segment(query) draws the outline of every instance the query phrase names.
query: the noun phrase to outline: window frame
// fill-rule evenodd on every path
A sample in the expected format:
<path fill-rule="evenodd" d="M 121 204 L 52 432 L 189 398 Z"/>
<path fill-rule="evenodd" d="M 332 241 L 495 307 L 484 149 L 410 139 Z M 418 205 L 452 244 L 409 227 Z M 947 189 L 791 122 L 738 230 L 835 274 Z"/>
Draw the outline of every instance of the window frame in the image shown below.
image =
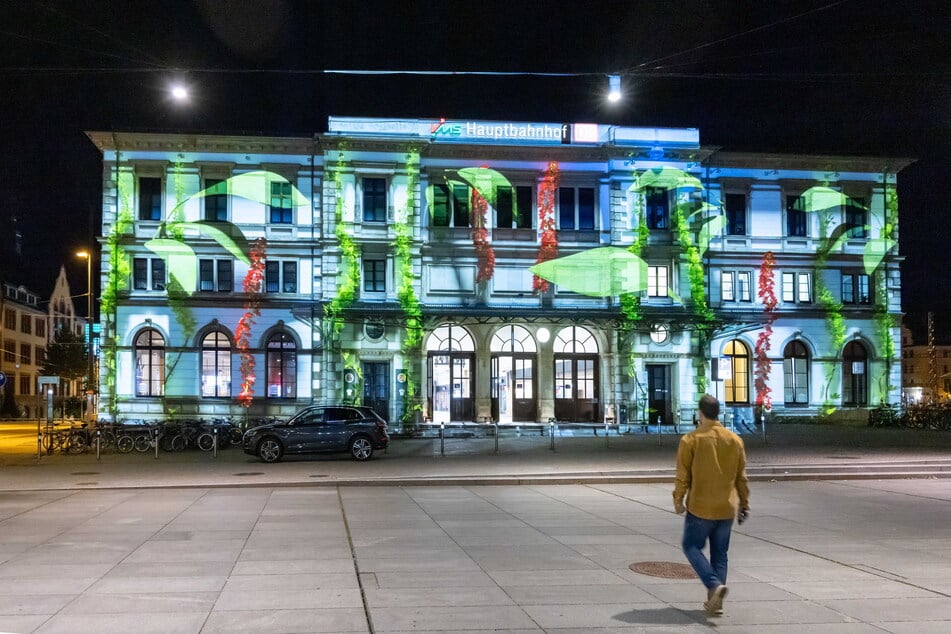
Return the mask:
<path fill-rule="evenodd" d="M 227 222 L 230 216 L 229 194 L 216 193 L 203 196 L 203 209 L 202 211 L 204 220 L 210 222 Z M 205 190 L 225 182 L 225 179 L 204 178 L 204 190 Z"/>
<path fill-rule="evenodd" d="M 596 231 L 598 218 L 597 209 L 597 187 L 585 185 L 566 185 L 558 187 L 557 198 L 557 208 L 555 212 L 558 230 L 565 231 L 591 232 Z M 585 199 L 590 192 L 590 207 L 584 204 L 582 194 L 583 192 Z M 566 226 L 565 219 L 570 219 L 570 226 Z"/>
<path fill-rule="evenodd" d="M 233 259 L 227 258 L 199 258 L 198 292 L 205 292 L 230 293 L 234 291 L 234 268 Z M 205 278 L 208 272 L 207 267 L 210 267 L 210 277 Z"/>
<path fill-rule="evenodd" d="M 813 295 L 812 274 L 809 272 L 793 271 L 783 271 L 781 275 L 781 291 L 780 295 L 782 303 L 787 304 L 800 304 L 807 305 L 813 303 Z M 803 299 L 803 287 L 805 281 L 805 289 L 807 297 Z M 787 283 L 789 276 L 792 276 L 792 284 Z"/>
<path fill-rule="evenodd" d="M 864 306 L 873 304 L 872 279 L 868 274 L 847 272 L 841 274 L 841 292 L 840 299 L 843 304 L 856 305 Z M 864 295 L 861 291 L 864 285 Z"/>
<path fill-rule="evenodd" d="M 285 331 L 277 331 L 269 336 L 265 346 L 266 398 L 274 400 L 285 400 L 297 398 L 297 344 L 293 337 Z M 280 379 L 276 382 L 272 381 L 274 376 L 272 370 L 277 367 Z M 271 388 L 277 386 L 276 396 Z M 287 394 L 287 388 L 291 390 Z M 290 368 L 289 372 L 285 371 Z"/>
<path fill-rule="evenodd" d="M 670 273 L 668 265 L 653 265 L 649 264 L 647 268 L 647 287 L 646 292 L 648 298 L 655 298 L 660 299 L 669 297 L 669 287 Z M 663 277 L 663 284 L 661 290 L 661 284 L 660 277 Z M 664 275 L 658 275 L 662 271 Z"/>
<path fill-rule="evenodd" d="M 275 180 L 270 182 L 269 203 L 268 207 L 269 211 L 269 224 L 293 224 L 294 209 L 293 206 L 293 185 L 288 181 L 279 181 Z M 274 191 L 277 187 L 278 191 Z"/>
<path fill-rule="evenodd" d="M 133 343 L 134 367 L 133 379 L 135 384 L 134 393 L 136 397 L 147 398 L 164 397 L 166 340 L 162 333 L 154 328 L 144 328 L 137 333 Z M 146 370 L 144 377 L 138 373 L 143 366 Z M 144 367 L 139 361 L 144 358 L 148 361 Z M 141 389 L 144 384 L 145 390 Z"/>
<path fill-rule="evenodd" d="M 264 292 L 271 294 L 295 294 L 299 292 L 298 277 L 298 261 L 286 259 L 276 259 L 272 260 L 266 260 L 265 267 Z M 293 280 L 289 280 L 292 276 Z M 272 288 L 276 285 L 276 289 Z"/>
<path fill-rule="evenodd" d="M 142 292 L 166 292 L 168 281 L 168 275 L 164 260 L 159 257 L 133 257 L 132 276 L 132 290 Z M 140 270 L 140 263 L 144 263 L 145 271 Z M 156 280 L 157 276 L 162 280 L 159 284 Z M 140 280 L 144 281 L 145 287 L 140 284 Z"/>
<path fill-rule="evenodd" d="M 136 178 L 138 212 L 137 216 L 140 221 L 161 221 L 163 209 L 163 180 L 161 176 L 147 176 L 143 175 Z M 150 186 L 147 192 L 144 186 L 147 182 Z M 152 192 L 152 184 L 156 189 Z"/>
<path fill-rule="evenodd" d="M 646 187 L 643 192 L 645 209 L 645 219 L 649 230 L 666 231 L 670 231 L 670 201 L 669 190 L 665 188 L 655 187 Z"/>
<path fill-rule="evenodd" d="M 799 238 L 804 238 L 809 237 L 809 220 L 807 212 L 803 209 L 797 209 L 796 206 L 803 197 L 799 194 L 793 195 L 791 194 L 786 197 L 786 205 L 784 229 L 786 237 Z"/>
<path fill-rule="evenodd" d="M 789 407 L 800 407 L 808 405 L 810 396 L 810 385 L 809 381 L 810 363 L 809 350 L 802 341 L 793 340 L 786 345 L 783 352 L 783 366 L 784 406 Z"/>
<path fill-rule="evenodd" d="M 199 392 L 201 398 L 230 398 L 232 387 L 232 342 L 226 333 L 220 330 L 213 330 L 204 334 L 199 345 L 200 351 L 199 365 L 201 382 Z M 206 389 L 206 376 L 213 377 L 211 394 Z M 227 381 L 227 389 L 223 389 L 221 383 L 222 377 Z M 211 353 L 213 361 L 210 365 L 205 362 Z M 208 340 L 213 337 L 215 341 L 209 345 Z M 207 374 L 210 367 L 213 374 Z M 223 372 L 226 376 L 218 377 Z M 223 341 L 227 345 L 220 345 Z"/>
<path fill-rule="evenodd" d="M 362 274 L 363 278 L 362 289 L 364 293 L 376 295 L 385 294 L 387 290 L 387 261 L 385 258 L 373 257 L 363 258 Z"/>
<path fill-rule="evenodd" d="M 363 176 L 361 180 L 361 218 L 364 223 L 383 224 L 387 223 L 388 201 L 388 182 L 386 178 L 375 176 Z M 379 184 L 380 190 L 368 188 L 368 183 L 373 183 L 375 188 Z"/>
<path fill-rule="evenodd" d="M 738 339 L 732 339 L 725 344 L 723 350 L 723 356 L 730 359 L 730 376 L 724 380 L 724 404 L 729 405 L 750 405 L 750 372 L 751 360 L 750 347 Z M 743 352 L 737 352 L 737 347 L 741 348 Z M 743 380 L 737 381 L 738 375 Z"/>
<path fill-rule="evenodd" d="M 724 228 L 725 235 L 732 236 L 744 236 L 749 235 L 748 228 L 748 197 L 745 193 L 733 192 L 725 192 L 723 198 L 723 204 L 724 214 L 726 218 L 726 224 Z M 731 200 L 735 203 L 737 198 L 742 199 L 742 204 L 739 209 L 731 205 Z M 740 227 L 735 227 L 738 223 Z"/>

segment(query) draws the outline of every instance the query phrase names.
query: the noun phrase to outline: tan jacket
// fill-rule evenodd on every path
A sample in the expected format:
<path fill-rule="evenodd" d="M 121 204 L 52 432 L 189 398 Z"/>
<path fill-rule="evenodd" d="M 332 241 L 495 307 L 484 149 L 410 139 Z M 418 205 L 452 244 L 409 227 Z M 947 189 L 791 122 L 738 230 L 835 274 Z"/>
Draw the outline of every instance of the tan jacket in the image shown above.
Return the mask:
<path fill-rule="evenodd" d="M 686 494 L 686 508 L 693 515 L 704 519 L 715 520 L 736 518 L 738 508 L 749 508 L 749 491 L 745 468 L 746 464 L 744 445 L 739 436 L 723 427 L 719 421 L 701 422 L 698 428 L 682 437 L 678 448 L 676 484 L 673 494 L 675 506 L 682 502 Z"/>

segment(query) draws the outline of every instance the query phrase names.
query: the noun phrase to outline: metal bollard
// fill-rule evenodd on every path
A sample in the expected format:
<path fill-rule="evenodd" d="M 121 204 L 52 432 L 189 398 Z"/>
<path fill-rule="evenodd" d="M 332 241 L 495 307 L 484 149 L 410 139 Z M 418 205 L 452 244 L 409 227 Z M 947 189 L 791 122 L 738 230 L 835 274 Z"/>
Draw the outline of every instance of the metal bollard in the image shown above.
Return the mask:
<path fill-rule="evenodd" d="M 549 424 L 550 446 L 550 450 L 555 451 L 555 425 L 553 419 L 549 419 Z"/>
<path fill-rule="evenodd" d="M 499 430 L 498 423 L 494 421 L 495 445 L 495 453 L 499 453 Z"/>
<path fill-rule="evenodd" d="M 214 444 L 213 455 L 215 459 L 217 458 L 218 442 L 218 429 L 216 425 L 213 429 Z"/>
<path fill-rule="evenodd" d="M 610 448 L 609 431 L 609 425 L 607 421 L 605 421 L 604 426 L 605 433 L 606 447 Z"/>
<path fill-rule="evenodd" d="M 160 431 L 156 431 L 156 432 L 153 438 L 155 453 L 155 459 L 159 459 L 159 451 L 160 439 L 162 435 Z"/>
<path fill-rule="evenodd" d="M 662 419 L 659 414 L 657 418 L 658 430 L 658 445 L 662 445 L 663 428 L 662 423 Z"/>
<path fill-rule="evenodd" d="M 441 421 L 440 426 L 440 451 L 441 455 L 444 455 L 445 423 Z"/>
<path fill-rule="evenodd" d="M 101 461 L 101 430 L 97 429 L 96 434 L 96 457 L 97 461 Z"/>

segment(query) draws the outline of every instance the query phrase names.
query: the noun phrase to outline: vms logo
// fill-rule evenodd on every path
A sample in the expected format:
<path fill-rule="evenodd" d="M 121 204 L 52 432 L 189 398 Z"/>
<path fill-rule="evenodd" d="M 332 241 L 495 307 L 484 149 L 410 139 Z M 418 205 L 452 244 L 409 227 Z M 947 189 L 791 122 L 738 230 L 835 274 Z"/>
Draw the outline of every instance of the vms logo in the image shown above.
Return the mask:
<path fill-rule="evenodd" d="M 431 123 L 431 135 L 434 137 L 459 137 L 462 133 L 462 123 L 447 123 L 445 118 L 441 118 L 438 123 Z"/>

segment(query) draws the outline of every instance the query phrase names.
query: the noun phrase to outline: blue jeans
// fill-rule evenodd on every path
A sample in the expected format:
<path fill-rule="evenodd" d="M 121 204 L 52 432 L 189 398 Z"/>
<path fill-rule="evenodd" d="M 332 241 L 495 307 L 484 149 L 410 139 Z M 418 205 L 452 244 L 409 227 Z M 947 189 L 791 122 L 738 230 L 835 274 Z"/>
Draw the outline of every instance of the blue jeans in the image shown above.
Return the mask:
<path fill-rule="evenodd" d="M 685 520 L 682 547 L 684 554 L 702 582 L 709 590 L 727 582 L 728 552 L 733 519 L 715 520 L 702 519 L 687 512 Z M 710 561 L 705 557 L 703 550 L 708 540 L 710 544 Z"/>

